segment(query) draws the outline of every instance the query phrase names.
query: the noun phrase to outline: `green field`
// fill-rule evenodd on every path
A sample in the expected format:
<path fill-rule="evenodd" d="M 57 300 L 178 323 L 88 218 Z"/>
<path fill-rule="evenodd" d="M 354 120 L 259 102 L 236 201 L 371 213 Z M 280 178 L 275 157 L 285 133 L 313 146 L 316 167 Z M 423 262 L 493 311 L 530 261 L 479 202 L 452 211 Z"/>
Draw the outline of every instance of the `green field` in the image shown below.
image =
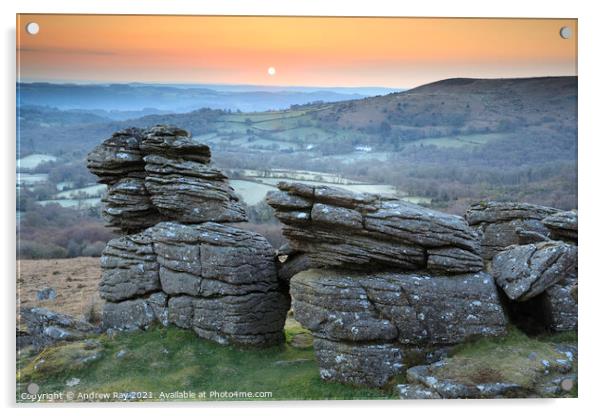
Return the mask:
<path fill-rule="evenodd" d="M 47 154 L 32 154 L 17 160 L 17 170 L 24 169 L 35 169 L 39 165 L 46 162 L 52 162 L 57 160 L 57 157 Z"/>
<path fill-rule="evenodd" d="M 17 186 L 32 186 L 41 183 L 48 182 L 48 174 L 44 173 L 35 174 L 25 173 L 17 173 Z"/>
<path fill-rule="evenodd" d="M 79 197 L 80 195 L 84 195 L 88 197 L 98 197 L 102 195 L 107 190 L 107 186 L 103 184 L 97 184 L 75 189 L 63 191 L 58 193 L 54 195 L 54 198 L 59 199 L 71 199 Z"/>
<path fill-rule="evenodd" d="M 39 201 L 40 205 L 57 204 L 66 208 L 71 208 L 84 209 L 100 205 L 101 199 L 99 198 L 84 198 L 82 199 L 55 199 Z"/>
<path fill-rule="evenodd" d="M 75 395 L 92 391 L 102 393 L 123 392 L 150 392 L 153 396 L 148 400 L 159 401 L 161 392 L 186 391 L 205 392 L 206 396 L 195 400 L 226 400 L 219 397 L 210 397 L 211 392 L 268 392 L 271 397 L 253 398 L 232 398 L 228 400 L 306 400 L 329 399 L 387 399 L 396 398 L 393 386 L 387 389 L 358 388 L 337 383 L 325 383 L 320 378 L 312 347 L 295 347 L 295 336 L 306 331 L 297 325 L 286 328 L 287 344 L 266 349 L 240 348 L 232 346 L 222 346 L 209 341 L 199 339 L 193 332 L 173 327 L 156 327 L 148 331 L 132 333 L 121 333 L 111 338 L 102 334 L 92 348 L 81 342 L 60 345 L 48 348 L 34 358 L 24 353 L 18 362 L 18 375 L 17 398 L 32 381 L 40 386 L 40 393 L 57 391 L 70 392 Z M 72 379 L 80 380 L 76 386 L 69 387 L 65 384 Z"/>

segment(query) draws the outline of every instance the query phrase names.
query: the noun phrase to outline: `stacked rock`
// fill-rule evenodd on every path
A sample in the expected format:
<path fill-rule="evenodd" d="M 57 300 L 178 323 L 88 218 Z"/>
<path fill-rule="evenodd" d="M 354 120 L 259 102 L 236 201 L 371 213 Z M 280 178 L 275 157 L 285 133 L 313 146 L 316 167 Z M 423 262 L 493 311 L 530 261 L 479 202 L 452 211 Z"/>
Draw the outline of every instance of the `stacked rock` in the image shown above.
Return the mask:
<path fill-rule="evenodd" d="M 490 260 L 498 253 L 511 245 L 543 241 L 549 235 L 549 231 L 542 222 L 544 218 L 561 212 L 557 209 L 525 203 L 491 201 L 474 204 L 469 207 L 465 216 L 468 223 L 480 233 L 484 259 Z"/>
<path fill-rule="evenodd" d="M 537 205 L 517 203 L 485 202 L 470 206 L 466 214 L 467 221 L 480 231 L 484 250 L 492 258 L 491 270 L 496 282 L 507 298 L 509 310 L 520 316 L 528 316 L 537 326 L 543 326 L 556 331 L 577 329 L 577 299 L 571 293 L 576 293 L 577 277 L 577 211 L 564 211 Z"/>
<path fill-rule="evenodd" d="M 289 279 L 294 317 L 314 334 L 314 345 L 322 379 L 362 385 L 382 386 L 394 376 L 403 372 L 411 358 L 464 341 L 475 336 L 497 336 L 505 333 L 506 321 L 492 277 L 484 272 L 478 235 L 461 217 L 441 213 L 395 199 L 369 194 L 359 194 L 322 186 L 280 183 L 279 190 L 268 194 L 267 201 L 276 211 L 276 216 L 284 225 L 283 232 L 289 242 L 285 252 L 287 257 L 280 269 L 281 279 Z"/>
<path fill-rule="evenodd" d="M 103 202 L 103 214 L 109 225 L 125 234 L 108 242 L 101 258 L 102 276 L 99 295 L 106 300 L 103 312 L 103 327 L 124 330 L 144 329 L 155 322 L 192 329 L 201 337 L 224 344 L 269 345 L 283 341 L 282 329 L 290 301 L 278 280 L 274 250 L 266 239 L 258 234 L 224 224 L 246 220 L 246 213 L 223 173 L 210 165 L 211 154 L 208 146 L 194 142 L 186 131 L 170 126 L 157 126 L 147 130 L 129 129 L 116 133 L 88 155 L 88 168 L 109 187 Z"/>

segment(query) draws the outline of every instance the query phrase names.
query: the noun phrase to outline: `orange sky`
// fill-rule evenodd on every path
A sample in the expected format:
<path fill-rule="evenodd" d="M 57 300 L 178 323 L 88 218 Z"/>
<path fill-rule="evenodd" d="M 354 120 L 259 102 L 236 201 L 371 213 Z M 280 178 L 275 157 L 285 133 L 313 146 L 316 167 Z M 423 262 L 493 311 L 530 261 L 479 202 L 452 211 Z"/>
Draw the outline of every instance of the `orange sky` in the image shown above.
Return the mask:
<path fill-rule="evenodd" d="M 410 87 L 449 77 L 514 77 L 560 75 L 576 75 L 577 20 L 491 19 L 368 18 L 155 16 L 77 15 L 18 15 L 17 20 L 17 39 L 19 74 L 21 80 L 69 81 L 257 84 L 268 85 L 355 86 Z M 25 27 L 30 21 L 40 24 L 40 31 L 35 37 L 26 33 Z M 564 41 L 558 34 L 561 26 L 571 26 L 574 36 Z M 268 76 L 267 68 L 276 67 L 276 75 Z"/>

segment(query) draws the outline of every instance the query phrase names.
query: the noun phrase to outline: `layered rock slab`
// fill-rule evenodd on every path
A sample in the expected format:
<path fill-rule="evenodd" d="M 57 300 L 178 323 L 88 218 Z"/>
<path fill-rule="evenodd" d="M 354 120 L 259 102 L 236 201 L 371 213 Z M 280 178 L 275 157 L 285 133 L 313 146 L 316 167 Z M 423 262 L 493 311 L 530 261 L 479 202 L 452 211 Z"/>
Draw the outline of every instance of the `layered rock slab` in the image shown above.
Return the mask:
<path fill-rule="evenodd" d="M 150 229 L 160 269 L 159 273 L 163 290 L 172 297 L 168 304 L 169 321 L 184 328 L 192 328 L 199 336 L 224 344 L 264 345 L 282 342 L 284 321 L 289 307 L 289 297 L 278 280 L 274 250 L 266 239 L 256 233 L 216 223 L 206 223 L 199 225 L 187 225 L 169 222 L 163 222 Z"/>
<path fill-rule="evenodd" d="M 144 179 L 140 178 L 130 178 L 126 177 L 118 180 L 109 186 L 105 195 L 101 198 L 102 206 L 101 214 L 103 218 L 107 223 L 109 227 L 117 228 L 128 233 L 134 233 L 151 226 L 163 220 L 164 218 L 153 204 L 145 185 Z"/>
<path fill-rule="evenodd" d="M 469 207 L 465 215 L 467 222 L 478 231 L 481 237 L 482 252 L 484 259 L 489 260 L 509 246 L 523 243 L 525 236 L 536 237 L 535 242 L 549 237 L 549 231 L 542 222 L 544 218 L 560 212 L 560 210 L 543 206 L 525 203 L 488 201 L 474 204 Z"/>
<path fill-rule="evenodd" d="M 546 228 L 550 230 L 551 238 L 558 240 L 563 240 L 575 243 L 576 244 L 578 240 L 578 213 L 575 211 L 563 211 L 544 218 L 542 222 Z"/>
<path fill-rule="evenodd" d="M 492 273 L 498 286 L 505 292 L 509 299 L 516 301 L 525 301 L 540 294 L 559 281 L 575 273 L 577 264 L 577 248 L 573 245 L 558 241 L 549 241 L 533 244 L 514 246 L 496 255 L 492 262 Z"/>
<path fill-rule="evenodd" d="M 128 233 L 136 233 L 161 221 L 174 220 L 190 223 L 198 223 L 207 221 L 226 222 L 246 221 L 247 217 L 243 207 L 223 172 L 210 166 L 211 152 L 207 145 L 193 141 L 188 132 L 173 126 L 159 125 L 146 130 L 133 128 L 118 132 L 91 151 L 88 156 L 88 169 L 99 178 L 99 182 L 108 184 L 107 194 L 102 198 L 103 206 L 102 213 L 109 225 Z"/>
<path fill-rule="evenodd" d="M 577 286 L 577 278 L 570 276 L 547 288 L 543 295 L 543 306 L 547 315 L 545 318 L 548 328 L 554 331 L 565 331 L 576 330 L 578 325 L 578 305 L 576 297 L 573 293 Z"/>
<path fill-rule="evenodd" d="M 144 154 L 145 186 L 149 192 L 152 203 L 166 218 L 188 223 L 197 223 L 209 221 L 222 222 L 239 222 L 247 219 L 244 209 L 228 182 L 227 176 L 218 169 L 209 166 L 211 155 L 209 146 L 191 141 L 188 131 L 172 127 L 157 126 L 147 131 L 140 145 L 141 150 Z"/>
<path fill-rule="evenodd" d="M 99 145 L 94 148 L 87 156 L 87 167 L 91 173 L 99 177 L 99 183 L 112 184 L 126 177 L 144 178 L 144 163 L 143 158 L 144 154 L 140 149 L 140 144 L 145 134 L 144 129 L 134 128 L 129 128 L 115 133 L 109 138 Z"/>
<path fill-rule="evenodd" d="M 159 275 L 159 268 L 153 246 L 151 235 L 147 231 L 118 238 L 109 241 L 103 252 L 100 260 L 102 272 L 102 277 L 99 288 L 101 298 L 111 302 L 121 301 L 144 295 L 161 290 Z"/>
<path fill-rule="evenodd" d="M 339 267 L 353 269 L 379 269 L 418 270 L 425 269 L 437 273 L 467 273 L 479 271 L 483 268 L 478 235 L 461 217 L 438 212 L 399 200 L 376 195 L 350 192 L 336 188 L 282 182 L 278 184 L 279 190 L 268 193 L 267 201 L 276 211 L 275 215 L 284 224 L 283 233 L 288 240 L 292 250 L 307 255 L 307 261 L 316 267 Z"/>
<path fill-rule="evenodd" d="M 405 351 L 419 347 L 427 348 L 458 343 L 476 336 L 499 336 L 505 333 L 506 320 L 497 296 L 493 280 L 488 274 L 482 272 L 453 276 L 435 276 L 422 273 L 362 273 L 328 269 L 305 271 L 294 276 L 290 282 L 293 308 L 296 320 L 312 331 L 316 353 L 323 378 L 354 384 L 381 385 L 394 375 L 402 371 Z M 378 359 L 389 364 L 381 368 L 370 363 Z M 370 360 L 356 359 L 364 349 Z"/>

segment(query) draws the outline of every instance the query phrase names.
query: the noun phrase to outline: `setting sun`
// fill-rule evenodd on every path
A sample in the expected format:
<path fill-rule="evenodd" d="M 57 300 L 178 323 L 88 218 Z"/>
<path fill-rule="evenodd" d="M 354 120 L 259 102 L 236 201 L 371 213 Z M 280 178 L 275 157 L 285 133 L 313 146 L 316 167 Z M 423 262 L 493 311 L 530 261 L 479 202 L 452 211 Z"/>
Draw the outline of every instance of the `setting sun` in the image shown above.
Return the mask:
<path fill-rule="evenodd" d="M 369 86 L 410 87 L 441 79 L 455 77 L 522 77 L 542 75 L 575 75 L 577 35 L 566 41 L 559 34 L 560 27 L 567 27 L 577 34 L 577 21 L 572 19 L 499 19 L 372 18 L 304 17 L 172 16 L 67 15 L 22 14 L 18 18 L 17 29 L 20 80 L 38 81 L 167 82 L 330 86 Z M 40 32 L 35 36 L 27 34 L 26 27 L 31 21 L 39 24 Z M 278 60 L 278 77 L 273 63 Z"/>

